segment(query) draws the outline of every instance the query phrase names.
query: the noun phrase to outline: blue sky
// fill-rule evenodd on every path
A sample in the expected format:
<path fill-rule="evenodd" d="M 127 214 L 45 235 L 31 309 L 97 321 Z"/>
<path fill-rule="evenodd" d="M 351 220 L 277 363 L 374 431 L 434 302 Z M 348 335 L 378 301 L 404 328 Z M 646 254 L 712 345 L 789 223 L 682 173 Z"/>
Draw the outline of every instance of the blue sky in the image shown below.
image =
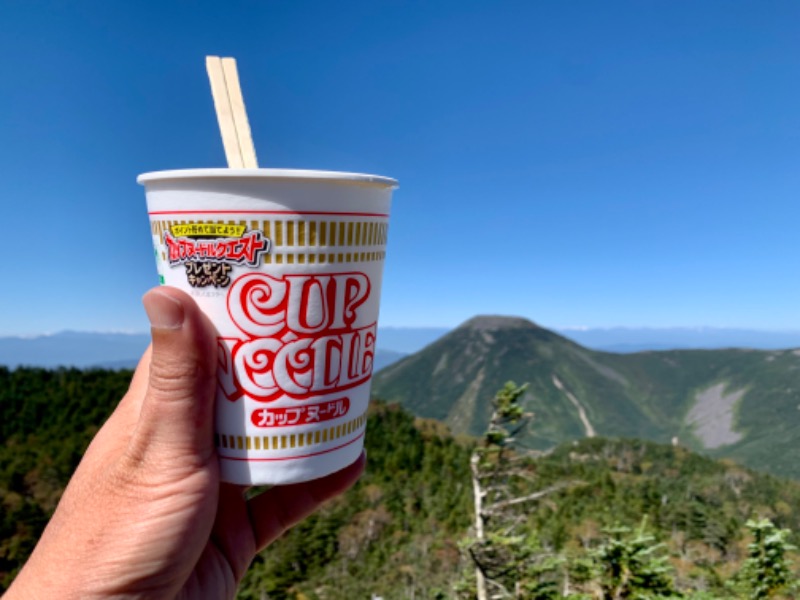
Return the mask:
<path fill-rule="evenodd" d="M 225 166 L 203 59 L 208 54 L 236 57 L 261 166 L 367 172 L 398 178 L 384 283 L 381 324 L 395 326 L 453 326 L 478 313 L 521 315 L 546 326 L 699 326 L 800 329 L 800 33 L 800 3 L 748 1 L 408 1 L 44 2 L 0 1 L 0 147 L 6 252 L 0 298 L 0 335 L 32 334 L 62 330 L 145 331 L 147 326 L 139 298 L 156 280 L 142 189 L 134 182 L 138 173 L 164 169 Z"/>

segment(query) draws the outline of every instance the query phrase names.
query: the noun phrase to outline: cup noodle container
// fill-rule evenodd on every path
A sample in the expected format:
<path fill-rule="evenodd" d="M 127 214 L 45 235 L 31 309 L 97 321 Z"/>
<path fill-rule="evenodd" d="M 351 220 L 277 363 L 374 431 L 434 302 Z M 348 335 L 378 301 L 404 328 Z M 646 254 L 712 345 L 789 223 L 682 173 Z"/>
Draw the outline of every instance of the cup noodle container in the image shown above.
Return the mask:
<path fill-rule="evenodd" d="M 261 169 L 200 169 L 146 173 L 137 178 L 145 187 L 160 283 L 182 289 L 192 296 L 217 327 L 218 367 L 215 438 L 223 480 L 238 484 L 287 484 L 321 477 L 353 463 L 362 451 L 373 362 L 390 203 L 396 180 L 376 176 L 334 172 Z"/>

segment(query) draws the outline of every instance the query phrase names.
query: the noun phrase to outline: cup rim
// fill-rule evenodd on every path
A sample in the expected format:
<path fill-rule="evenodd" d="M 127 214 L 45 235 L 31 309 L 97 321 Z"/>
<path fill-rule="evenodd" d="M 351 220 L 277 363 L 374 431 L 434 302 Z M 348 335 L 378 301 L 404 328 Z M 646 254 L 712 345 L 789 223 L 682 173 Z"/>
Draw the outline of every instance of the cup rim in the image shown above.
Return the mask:
<path fill-rule="evenodd" d="M 261 168 L 255 169 L 206 168 L 188 169 L 157 171 L 140 174 L 137 178 L 137 183 L 144 185 L 153 182 L 171 180 L 194 179 L 249 179 L 294 180 L 303 180 L 326 181 L 334 183 L 350 184 L 373 185 L 381 187 L 398 188 L 397 180 L 387 177 L 368 174 L 345 172 L 314 170 Z"/>

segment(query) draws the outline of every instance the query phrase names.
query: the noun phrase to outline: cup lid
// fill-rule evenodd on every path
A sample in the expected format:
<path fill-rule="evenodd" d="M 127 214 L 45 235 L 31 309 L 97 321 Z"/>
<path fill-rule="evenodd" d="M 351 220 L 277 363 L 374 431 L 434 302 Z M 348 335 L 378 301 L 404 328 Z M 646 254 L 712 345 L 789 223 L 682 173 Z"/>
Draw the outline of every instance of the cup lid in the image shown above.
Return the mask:
<path fill-rule="evenodd" d="M 381 176 L 357 173 L 329 171 L 290 169 L 242 169 L 220 168 L 208 168 L 206 169 L 192 169 L 157 171 L 142 174 L 137 177 L 138 184 L 145 184 L 156 181 L 183 179 L 218 179 L 235 178 L 239 179 L 306 180 L 323 180 L 332 182 L 365 184 L 393 188 L 398 188 L 397 180 Z"/>

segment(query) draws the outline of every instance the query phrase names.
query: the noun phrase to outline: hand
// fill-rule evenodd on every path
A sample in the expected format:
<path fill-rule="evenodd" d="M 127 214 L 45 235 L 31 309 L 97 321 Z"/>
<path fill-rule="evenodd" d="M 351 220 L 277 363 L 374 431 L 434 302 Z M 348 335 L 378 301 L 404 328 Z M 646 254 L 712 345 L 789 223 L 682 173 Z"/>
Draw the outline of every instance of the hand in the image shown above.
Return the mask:
<path fill-rule="evenodd" d="M 357 480 L 364 467 L 364 454 L 353 465 L 320 480 L 273 488 L 247 501 L 242 487 L 220 483 L 217 457 L 213 443 L 213 405 L 216 383 L 216 331 L 187 294 L 166 286 L 149 291 L 142 299 L 152 327 L 152 344 L 139 363 L 129 390 L 90 445 L 30 559 L 7 592 L 5 600 L 35 599 L 172 598 L 233 599 L 238 584 L 256 553 L 332 497 L 345 491 Z"/>

